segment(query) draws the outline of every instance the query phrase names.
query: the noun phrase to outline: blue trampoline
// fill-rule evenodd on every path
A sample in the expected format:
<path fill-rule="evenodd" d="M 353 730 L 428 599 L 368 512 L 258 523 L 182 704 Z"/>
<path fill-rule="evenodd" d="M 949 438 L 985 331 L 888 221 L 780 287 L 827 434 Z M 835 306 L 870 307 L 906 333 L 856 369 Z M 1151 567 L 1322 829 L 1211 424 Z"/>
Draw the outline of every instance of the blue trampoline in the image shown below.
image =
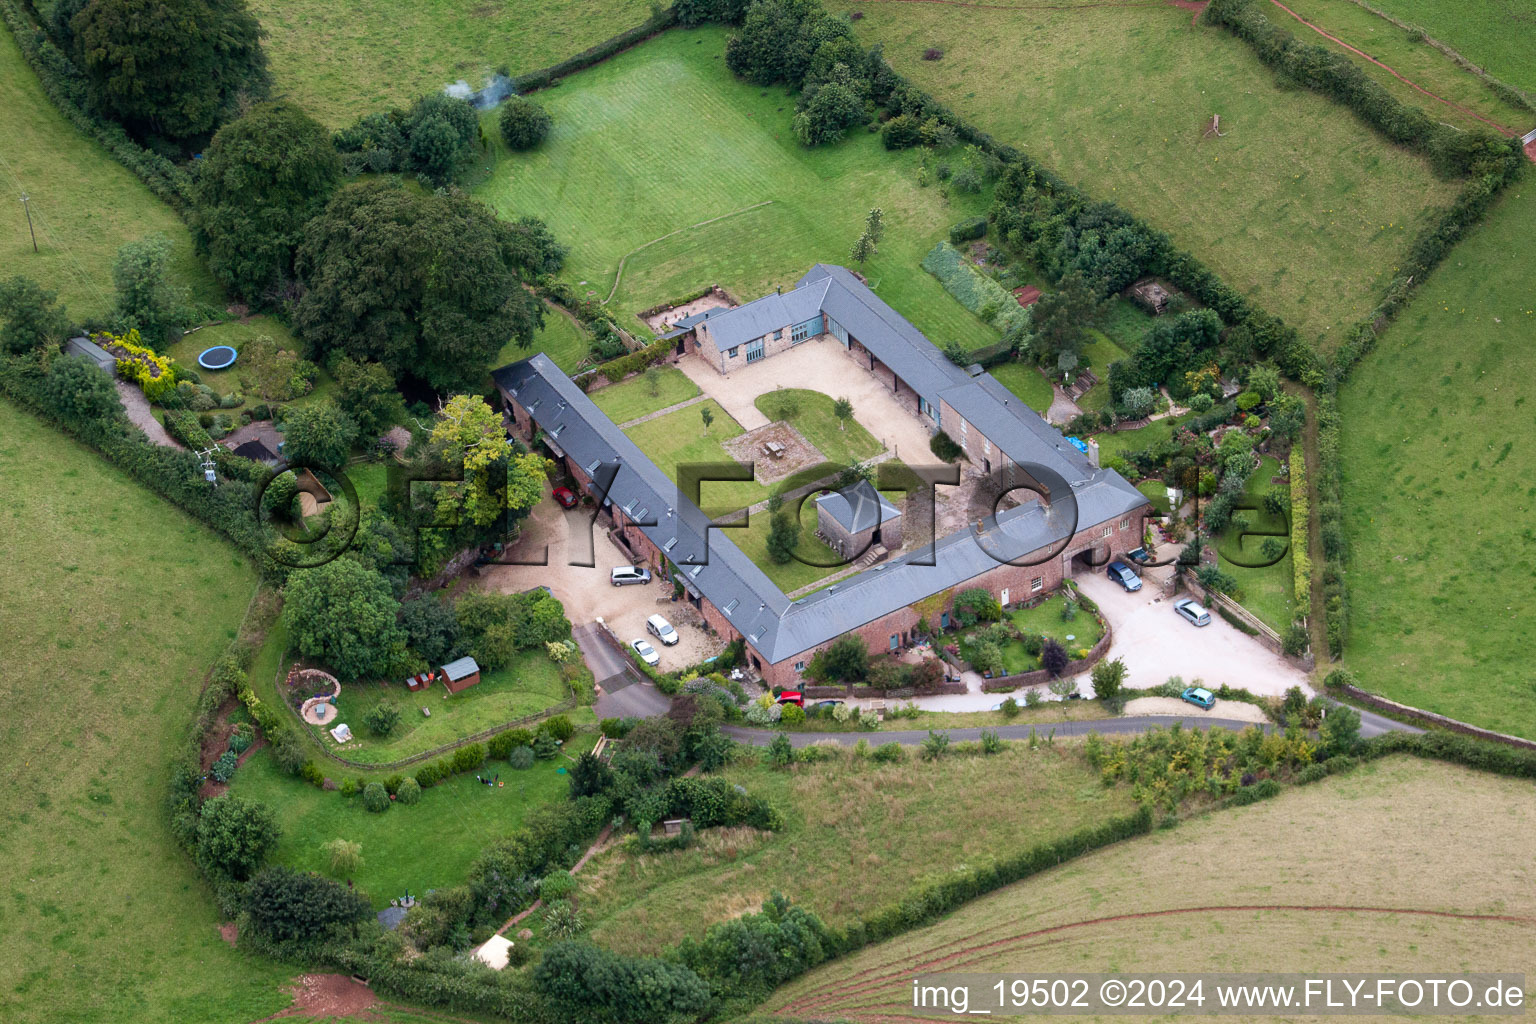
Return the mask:
<path fill-rule="evenodd" d="M 233 365 L 237 358 L 237 352 L 232 346 L 221 345 L 208 348 L 198 355 L 197 362 L 202 368 L 210 370 L 221 370 L 226 369 Z"/>

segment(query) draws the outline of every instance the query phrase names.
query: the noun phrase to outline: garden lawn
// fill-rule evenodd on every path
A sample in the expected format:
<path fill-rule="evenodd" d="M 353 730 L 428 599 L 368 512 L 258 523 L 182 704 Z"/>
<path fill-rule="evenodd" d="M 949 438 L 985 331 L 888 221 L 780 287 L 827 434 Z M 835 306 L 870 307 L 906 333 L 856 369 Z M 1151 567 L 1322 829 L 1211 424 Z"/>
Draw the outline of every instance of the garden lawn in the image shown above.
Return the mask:
<path fill-rule="evenodd" d="M 865 44 L 882 43 L 891 65 L 1000 142 L 1017 145 L 1093 197 L 1117 203 L 1173 237 L 1241 293 L 1298 328 L 1307 340 L 1334 335 L 1369 311 L 1430 209 L 1448 204 L 1458 186 L 1434 178 L 1425 161 L 1382 140 L 1340 104 L 1302 89 L 1282 86 L 1246 45 L 1222 29 L 1192 26 L 1190 11 L 1173 6 L 1073 5 L 1069 10 L 1001 10 L 926 3 L 834 3 L 864 12 L 855 30 Z M 1225 138 L 1201 138 L 1213 114 L 1220 114 Z M 943 60 L 921 60 L 929 47 L 944 50 Z"/>
<path fill-rule="evenodd" d="M 0 771 L 10 795 L 0 808 L 0 928 L 7 938 L 0 952 L 0 1015 L 9 1024 L 118 1024 L 128 1022 L 255 1020 L 285 1008 L 293 969 L 235 950 L 220 939 L 213 897 L 171 835 L 165 809 L 171 760 L 184 742 L 205 671 L 232 639 L 252 597 L 257 577 L 248 562 L 215 534 L 140 487 L 105 461 L 7 403 L 0 403 L 0 474 L 10 485 L 10 499 L 0 513 L 0 592 L 7 670 L 0 682 Z"/>
<path fill-rule="evenodd" d="M 653 380 L 644 373 L 617 384 L 612 384 L 593 391 L 590 396 L 597 407 L 616 423 L 622 424 L 695 397 L 700 393 L 697 385 L 680 370 L 674 367 L 657 367 Z"/>
<path fill-rule="evenodd" d="M 1280 465 L 1277 459 L 1265 457 L 1258 468 L 1245 484 L 1243 504 L 1253 506 L 1242 511 L 1249 521 L 1248 531 L 1240 535 L 1230 527 L 1215 539 L 1221 570 L 1235 578 L 1241 590 L 1240 603 L 1283 636 L 1291 623 L 1295 613 L 1293 564 L 1289 548 L 1289 529 L 1287 517 L 1268 514 L 1261 505 L 1262 497 L 1271 490 L 1278 490 L 1288 495 L 1288 484 L 1269 482 L 1279 473 Z M 1267 561 L 1259 550 L 1267 536 L 1275 536 L 1286 544 L 1286 552 L 1279 561 L 1269 565 L 1258 564 Z"/>
<path fill-rule="evenodd" d="M 337 706 L 337 720 L 350 724 L 355 739 L 339 748 L 319 725 L 309 727 L 320 742 L 346 760 L 362 764 L 388 763 L 443 746 L 501 724 L 539 712 L 568 697 L 569 689 L 561 677 L 561 669 L 540 650 L 520 652 L 510 666 L 493 672 L 484 672 L 479 683 L 452 696 L 439 683 L 424 691 L 409 693 L 400 681 L 343 683 Z M 378 737 L 364 724 L 367 711 L 384 701 L 395 704 L 402 712 L 400 722 L 388 737 Z M 431 710 L 430 719 L 422 714 L 423 707 Z"/>
<path fill-rule="evenodd" d="M 1022 631 L 1056 639 L 1074 659 L 1097 643 L 1104 631 L 1093 615 L 1079 607 L 1071 621 L 1065 621 L 1060 617 L 1065 599 L 1057 595 L 1032 608 L 1019 608 L 1005 612 L 1009 620 Z M 1029 653 L 1022 641 L 1012 640 L 1002 645 L 1005 675 L 1014 675 L 1042 668 L 1039 657 Z M 961 646 L 961 657 L 965 656 L 965 647 Z M 1000 701 L 1006 695 L 999 695 Z"/>
<path fill-rule="evenodd" d="M 775 991 L 763 1008 L 789 1019 L 888 1020 L 891 1005 L 910 1006 L 912 976 L 936 969 L 1013 973 L 1025 962 L 1033 973 L 1273 972 L 1315 970 L 1321 956 L 1340 971 L 1413 973 L 1437 970 L 1444 963 L 1500 963 L 1527 974 L 1536 968 L 1536 898 L 1526 879 L 1530 830 L 1536 826 L 1536 795 L 1528 781 L 1497 777 L 1446 764 L 1399 757 L 1363 764 L 1357 769 L 1249 806 L 1209 813 L 1081 857 L 968 903 L 938 921 L 828 963 Z M 1405 913 L 1369 912 L 1380 907 L 1401 908 Z"/>
<path fill-rule="evenodd" d="M 1154 421 L 1141 428 L 1117 431 L 1106 431 L 1093 435 L 1093 440 L 1100 444 L 1101 460 L 1109 455 L 1122 456 L 1127 452 L 1142 450 L 1172 437 L 1176 428 L 1181 421 L 1182 417 L 1167 417 Z"/>
<path fill-rule="evenodd" d="M 1033 410 L 1043 415 L 1049 408 L 1054 396 L 1052 385 L 1031 362 L 1010 361 L 992 367 L 988 372 Z"/>
<path fill-rule="evenodd" d="M 1536 0 L 1499 0 L 1495 5 L 1478 0 L 1371 0 L 1374 6 L 1408 23 L 1424 28 L 1429 35 L 1455 48 L 1464 56 L 1504 81 L 1530 93 L 1536 93 L 1536 65 L 1530 57 L 1536 46 Z"/>
<path fill-rule="evenodd" d="M 366 113 L 407 105 L 421 95 L 437 92 L 460 78 L 478 90 L 488 76 L 503 68 L 515 75 L 544 68 L 647 20 L 650 7 L 642 0 L 541 0 L 536 4 L 493 5 L 460 0 L 343 0 L 339 4 L 312 0 L 253 0 L 251 8 L 268 34 L 264 47 L 271 62 L 275 93 L 292 98 L 329 127 L 336 128 Z"/>
<path fill-rule="evenodd" d="M 194 255 L 190 235 L 180 218 L 102 147 L 81 133 L 54 108 L 5 26 L 0 23 L 0 137 L 6 141 L 0 152 L 0 183 L 5 195 L 4 217 L 0 217 L 0 278 L 20 273 L 57 292 L 76 320 L 105 318 L 114 302 L 111 266 L 120 244 L 162 232 L 172 243 L 172 274 L 179 283 L 189 286 L 195 300 L 222 303 L 222 292 Z M 36 237 L 36 254 L 19 198 L 23 192 L 31 198 L 28 207 Z"/>
<path fill-rule="evenodd" d="M 858 759 L 844 747 L 826 761 L 779 771 L 765 766 L 755 750 L 720 773 L 722 778 L 774 803 L 784 814 L 786 827 L 774 834 L 744 828 L 704 830 L 691 850 L 639 856 L 621 844 L 599 855 L 582 870 L 579 899 L 593 942 L 629 952 L 656 952 L 686 935 L 701 936 L 710 924 L 756 910 L 775 890 L 817 913 L 832 927 L 841 927 L 897 903 L 910 888 L 945 877 L 957 865 L 980 866 L 1004 851 L 1019 849 L 1132 810 L 1128 788 L 1106 789 L 1076 752 L 1061 746 L 1032 750 L 1014 743 L 992 757 L 954 753 L 939 763 L 920 762 L 910 750 L 901 763 L 882 765 Z"/>
<path fill-rule="evenodd" d="M 538 150 L 516 155 L 499 148 L 494 175 L 474 192 L 508 218 L 531 214 L 543 218 L 572 251 L 564 276 L 582 291 L 606 300 L 622 258 L 648 242 L 671 236 L 629 257 L 610 307 L 627 315 L 716 283 L 744 302 L 793 283 L 817 261 L 845 264 L 870 207 L 882 208 L 887 229 L 879 253 L 862 268 L 874 290 L 940 346 L 953 341 L 970 350 L 996 341 L 998 333 L 961 306 L 918 263 L 955 221 L 985 211 L 987 194 L 944 199 L 937 187 L 923 188 L 916 183 L 920 152 L 888 153 L 874 134 L 855 129 L 841 144 L 807 150 L 789 129 L 795 101 L 780 88 L 765 89 L 736 80 L 724 66 L 725 29 L 671 30 L 537 95 L 555 119 L 553 132 Z M 486 135 L 497 136 L 492 114 L 486 116 Z M 690 225 L 732 214 L 730 218 L 697 228 Z"/>
<path fill-rule="evenodd" d="M 262 336 L 270 337 L 283 349 L 296 352 L 303 358 L 304 346 L 283 323 L 269 316 L 257 315 L 246 319 L 211 325 L 186 335 L 157 350 L 196 373 L 202 383 L 222 394 L 238 392 L 243 395 L 244 403 L 231 409 L 213 410 L 230 414 L 238 427 L 240 413 L 265 402 L 252 388 L 253 378 L 237 358 L 235 365 L 225 370 L 211 371 L 198 366 L 197 356 L 210 347 L 228 345 L 240 350 L 247 342 Z M 320 365 L 311 391 L 293 401 L 279 404 L 300 407 L 336 397 L 336 385 L 329 372 Z"/>
<path fill-rule="evenodd" d="M 810 585 L 846 567 L 848 563 L 815 536 L 817 517 L 815 503 L 808 497 L 802 505 L 800 514 L 801 532 L 795 551 L 808 561 L 822 564 L 808 564 L 797 559 L 785 564 L 777 564 L 768 556 L 767 541 L 771 527 L 771 516 L 765 511 L 752 513 L 745 528 L 726 529 L 719 534 L 733 543 L 785 593 Z"/>
<path fill-rule="evenodd" d="M 590 339 L 583 328 L 569 315 L 546 302 L 544 326 L 537 332 L 531 345 L 525 348 L 519 346 L 513 341 L 508 341 L 502 348 L 489 369 L 494 369 L 529 357 L 540 352 L 545 353 L 557 366 L 568 374 L 574 373 L 579 366 L 589 358 Z"/>
<path fill-rule="evenodd" d="M 1434 118 L 1467 130 L 1478 127 L 1491 128 L 1487 121 L 1522 134 L 1536 122 L 1536 115 L 1499 98 L 1482 80 L 1458 66 L 1453 59 L 1428 43 L 1416 41 L 1407 31 L 1349 0 L 1285 0 L 1286 6 L 1307 21 L 1387 65 L 1418 86 L 1450 102 L 1438 102 L 1381 67 L 1324 38 L 1272 4 L 1265 13 L 1272 23 L 1295 34 L 1299 40 L 1323 46 L 1343 55 L 1403 103 L 1421 107 Z M 1496 22 L 1499 18 L 1484 6 L 1468 20 Z M 1536 23 L 1536 3 L 1527 3 L 1527 18 Z M 1387 11 L 1394 4 L 1372 0 L 1374 6 Z M 1486 121 L 1462 112 L 1458 107 L 1471 111 Z M 1536 44 L 1536 32 L 1530 33 L 1529 40 Z M 1504 0 L 1503 7 L 1511 7 L 1511 0 Z"/>
<path fill-rule="evenodd" d="M 676 481 L 678 465 L 734 463 L 734 458 L 721 446 L 723 442 L 744 433 L 741 427 L 713 398 L 631 427 L 625 432 L 666 475 Z M 700 506 L 715 513 L 738 510 L 768 498 L 768 488 L 754 481 L 708 482 L 700 484 Z M 705 431 L 701 410 L 708 408 L 713 414 L 713 421 Z"/>
<path fill-rule="evenodd" d="M 1135 486 L 1150 501 L 1159 515 L 1168 515 L 1170 511 L 1166 484 L 1160 479 L 1141 481 Z"/>
<path fill-rule="evenodd" d="M 829 461 L 844 464 L 863 461 L 879 454 L 884 448 L 858 421 L 859 410 L 856 406 L 845 428 L 833 412 L 835 399 L 828 394 L 802 389 L 781 389 L 759 396 L 755 402 L 756 407 L 772 420 L 786 420 Z M 786 403 L 795 407 L 794 415 L 786 415 Z"/>
<path fill-rule="evenodd" d="M 1529 606 L 1536 566 L 1532 511 L 1536 506 L 1536 401 L 1529 383 L 1536 378 L 1536 315 L 1526 254 L 1536 233 L 1536 189 L 1529 180 L 1515 184 L 1472 235 L 1435 271 L 1341 391 L 1343 496 L 1350 553 L 1351 628 L 1345 659 L 1365 687 L 1400 701 L 1505 732 L 1536 739 L 1536 691 L 1531 685 L 1529 651 L 1536 646 L 1536 617 Z"/>
<path fill-rule="evenodd" d="M 352 878 L 380 910 L 408 890 L 418 896 L 427 890 L 462 884 L 474 859 L 492 840 L 516 830 L 531 809 L 568 798 L 569 776 L 556 770 L 572 763 L 565 757 L 536 761 L 530 769 L 518 770 L 505 763 L 488 763 L 482 774 L 499 774 L 503 786 L 485 787 L 470 773 L 423 790 L 420 802 L 411 806 L 396 803 L 380 815 L 365 810 L 359 796 L 346 797 L 335 791 L 323 791 L 280 771 L 266 747 L 240 766 L 230 788 L 235 795 L 263 802 L 275 810 L 283 834 L 272 860 L 299 869 L 329 874 L 329 860 L 320 847 L 335 837 L 361 843 L 364 865 Z M 565 743 L 571 756 L 591 748 L 596 738 L 593 732 L 579 732 Z"/>
<path fill-rule="evenodd" d="M 1129 353 L 1101 330 L 1089 329 L 1090 339 L 1084 351 L 1088 366 L 1100 380 L 1077 400 L 1077 404 L 1085 411 L 1100 411 L 1110 403 L 1111 396 L 1107 381 L 1109 365 L 1126 358 Z"/>

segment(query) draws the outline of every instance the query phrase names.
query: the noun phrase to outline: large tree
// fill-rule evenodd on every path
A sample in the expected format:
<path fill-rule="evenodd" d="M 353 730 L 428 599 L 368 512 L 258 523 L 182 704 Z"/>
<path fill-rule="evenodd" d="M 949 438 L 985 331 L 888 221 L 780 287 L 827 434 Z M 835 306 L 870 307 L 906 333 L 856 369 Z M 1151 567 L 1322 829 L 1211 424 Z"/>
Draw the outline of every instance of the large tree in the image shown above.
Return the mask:
<path fill-rule="evenodd" d="M 415 170 L 432 185 L 441 187 L 454 180 L 474 159 L 480 137 L 478 116 L 467 100 L 436 93 L 418 99 L 406 115 L 403 128 L 408 138 L 411 163 Z"/>
<path fill-rule="evenodd" d="M 157 349 L 180 334 L 180 330 L 190 322 L 188 289 L 173 282 L 170 275 L 170 243 L 163 235 L 156 234 L 125 243 L 118 249 L 112 270 L 116 294 L 115 317 L 120 329 L 137 328 L 145 344 Z"/>
<path fill-rule="evenodd" d="M 263 804 L 231 796 L 221 796 L 208 801 L 202 806 L 196 832 L 197 858 L 206 870 L 240 881 L 249 878 L 261 865 L 280 837 L 280 830 L 273 812 Z"/>
<path fill-rule="evenodd" d="M 273 940 L 303 942 L 323 937 L 336 927 L 357 923 L 371 915 L 371 907 L 365 895 L 357 890 L 313 873 L 301 873 L 285 867 L 271 867 L 252 879 L 245 892 L 245 908 L 256 931 Z"/>
<path fill-rule="evenodd" d="M 270 86 L 266 58 L 260 44 L 263 31 L 243 0 L 91 0 L 70 22 L 76 58 L 86 72 L 92 102 L 137 134 L 157 135 L 180 140 L 207 134 L 232 112 L 242 96 L 261 98 Z"/>
<path fill-rule="evenodd" d="M 293 257 L 305 224 L 321 211 L 340 180 L 341 166 L 330 132 L 290 101 L 261 104 L 217 131 L 201 162 L 196 194 L 195 241 L 208 256 L 210 269 L 234 292 L 249 299 L 259 299 L 291 278 Z"/>
<path fill-rule="evenodd" d="M 1057 289 L 1043 295 L 1030 310 L 1034 336 L 1032 351 L 1038 361 L 1049 368 L 1059 367 L 1061 354 L 1080 355 L 1087 342 L 1087 329 L 1101 324 L 1105 311 L 1105 304 L 1098 290 L 1080 274 L 1074 271 L 1062 278 Z"/>
<path fill-rule="evenodd" d="M 289 459 L 299 465 L 308 465 L 330 469 L 339 469 L 345 465 L 358 432 L 356 423 L 332 402 L 322 401 L 315 404 L 287 410 L 284 422 L 285 453 Z"/>
<path fill-rule="evenodd" d="M 301 654 L 319 659 L 344 680 L 382 676 L 396 656 L 404 651 L 405 636 L 396 621 L 399 606 L 388 582 L 382 575 L 349 558 L 341 558 L 320 566 L 294 572 L 286 588 L 283 615 L 285 626 Z"/>
<path fill-rule="evenodd" d="M 565 255 L 536 220 L 505 224 L 481 203 L 460 194 L 423 193 L 384 182 L 364 182 L 343 188 L 308 226 L 294 265 L 305 290 L 295 310 L 295 325 L 315 355 L 339 354 L 381 363 L 397 376 L 410 372 L 442 391 L 479 389 L 489 364 L 509 339 L 529 344 L 543 320 L 543 305 L 523 287 L 523 280 L 558 268 Z"/>

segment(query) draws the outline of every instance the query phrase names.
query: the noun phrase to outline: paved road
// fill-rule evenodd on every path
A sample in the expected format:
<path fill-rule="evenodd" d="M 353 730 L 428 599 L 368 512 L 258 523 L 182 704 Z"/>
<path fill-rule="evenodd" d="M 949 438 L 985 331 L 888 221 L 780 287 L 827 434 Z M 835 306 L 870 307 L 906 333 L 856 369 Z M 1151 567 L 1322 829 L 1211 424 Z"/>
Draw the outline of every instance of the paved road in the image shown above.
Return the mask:
<path fill-rule="evenodd" d="M 641 678 L 632 665 L 598 634 L 598 627 L 594 622 L 575 625 L 572 631 L 573 638 L 578 644 L 585 662 L 594 675 L 594 680 L 603 690 L 606 695 L 630 686 Z M 663 713 L 667 708 L 667 697 L 656 692 L 659 702 L 649 714 Z"/>

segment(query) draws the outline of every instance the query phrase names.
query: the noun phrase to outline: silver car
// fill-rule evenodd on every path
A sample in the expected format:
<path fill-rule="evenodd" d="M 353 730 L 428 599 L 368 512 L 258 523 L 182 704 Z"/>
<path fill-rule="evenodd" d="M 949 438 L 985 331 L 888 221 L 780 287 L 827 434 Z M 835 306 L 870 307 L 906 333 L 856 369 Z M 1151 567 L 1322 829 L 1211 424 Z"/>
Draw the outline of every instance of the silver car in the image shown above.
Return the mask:
<path fill-rule="evenodd" d="M 649 583 L 652 577 L 649 570 L 639 566 L 629 565 L 611 568 L 610 577 L 612 585 L 617 586 Z"/>
<path fill-rule="evenodd" d="M 651 645 L 643 638 L 632 640 L 630 645 L 640 659 L 648 666 L 655 667 L 659 664 L 659 655 Z"/>
<path fill-rule="evenodd" d="M 1191 599 L 1186 598 L 1174 602 L 1174 611 L 1197 627 L 1209 625 L 1211 621 L 1209 613 L 1205 608 Z"/>

